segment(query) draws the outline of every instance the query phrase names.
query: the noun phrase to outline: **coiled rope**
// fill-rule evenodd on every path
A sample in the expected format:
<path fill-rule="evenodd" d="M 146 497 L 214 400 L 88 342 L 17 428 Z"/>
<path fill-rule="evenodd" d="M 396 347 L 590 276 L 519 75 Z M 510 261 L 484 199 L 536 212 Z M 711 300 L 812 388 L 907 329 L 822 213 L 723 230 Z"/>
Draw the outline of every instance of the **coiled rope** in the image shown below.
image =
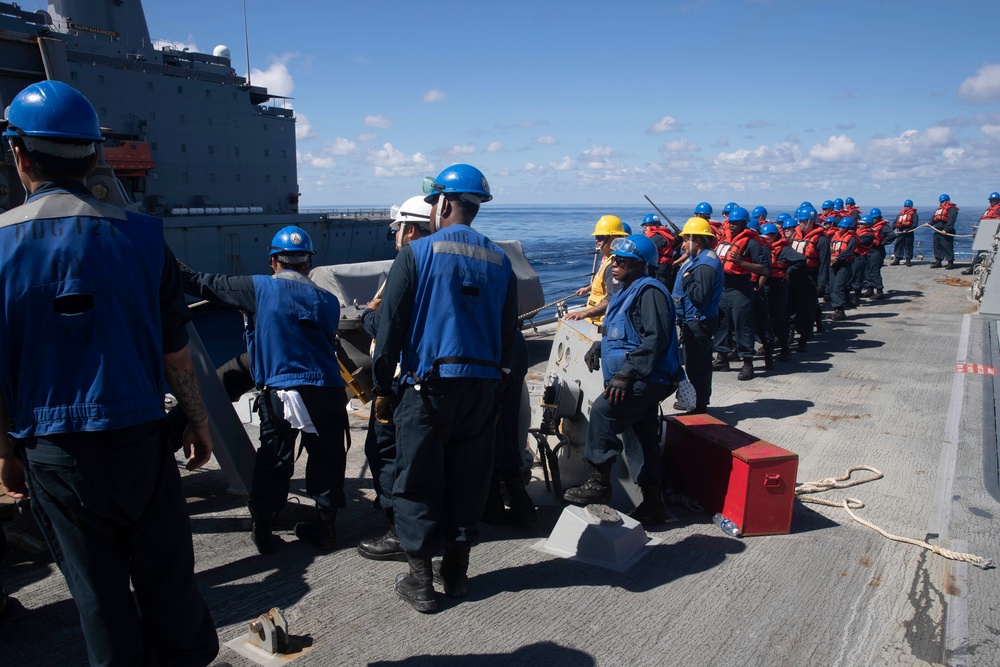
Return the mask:
<path fill-rule="evenodd" d="M 800 501 L 834 507 L 842 507 L 854 520 L 891 540 L 910 544 L 923 548 L 948 559 L 965 562 L 985 570 L 993 567 L 992 560 L 968 553 L 955 552 L 923 541 L 891 534 L 872 523 L 860 517 L 851 510 L 863 509 L 864 503 L 856 498 L 845 498 L 841 504 L 810 495 L 834 489 L 841 489 L 881 479 L 885 475 L 880 471 L 867 465 L 851 466 L 844 475 L 839 477 L 831 477 L 812 482 L 808 482 L 797 485 L 795 492 Z M 851 475 L 857 471 L 867 471 L 874 474 L 871 476 L 852 480 Z"/>

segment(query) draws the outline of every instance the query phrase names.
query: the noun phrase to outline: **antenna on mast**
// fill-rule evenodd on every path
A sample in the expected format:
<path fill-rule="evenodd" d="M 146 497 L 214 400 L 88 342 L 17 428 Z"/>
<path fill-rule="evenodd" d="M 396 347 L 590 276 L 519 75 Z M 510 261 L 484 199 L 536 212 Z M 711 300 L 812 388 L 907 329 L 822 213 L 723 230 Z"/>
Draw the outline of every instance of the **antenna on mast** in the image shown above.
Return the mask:
<path fill-rule="evenodd" d="M 251 86 L 251 73 L 249 45 L 247 22 L 246 0 L 243 0 L 243 15 L 244 21 L 245 43 L 247 66 L 247 85 Z"/>

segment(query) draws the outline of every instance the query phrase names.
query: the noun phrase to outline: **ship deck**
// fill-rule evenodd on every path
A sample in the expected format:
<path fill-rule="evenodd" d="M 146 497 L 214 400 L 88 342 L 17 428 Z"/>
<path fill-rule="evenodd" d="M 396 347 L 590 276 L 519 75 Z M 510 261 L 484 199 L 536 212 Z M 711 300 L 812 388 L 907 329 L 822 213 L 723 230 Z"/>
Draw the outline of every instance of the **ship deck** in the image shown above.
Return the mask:
<path fill-rule="evenodd" d="M 707 516 L 671 506 L 679 520 L 652 535 L 663 540 L 624 573 L 554 557 L 531 547 L 552 530 L 562 508 L 545 493 L 539 468 L 529 488 L 541 507 L 535 529 L 482 525 L 482 541 L 472 551 L 468 600 L 443 599 L 437 614 L 421 615 L 396 598 L 391 582 L 406 565 L 364 560 L 353 545 L 384 530 L 384 517 L 370 506 L 373 494 L 362 450 L 367 412 L 354 412 L 347 484 L 348 507 L 338 515 L 339 548 L 321 555 L 285 530 L 282 549 L 260 557 L 249 540 L 247 514 L 240 498 L 228 494 L 225 478 L 213 461 L 204 471 L 182 474 L 192 520 L 198 580 L 224 643 L 242 636 L 249 620 L 275 606 L 285 610 L 292 634 L 306 637 L 311 646 L 291 662 L 303 665 L 674 665 L 728 667 L 766 665 L 1000 665 L 1000 572 L 981 570 L 887 538 L 853 521 L 842 509 L 795 503 L 791 535 L 734 539 L 718 531 Z M 835 501 L 853 495 L 866 503 L 858 514 L 893 533 L 994 559 L 999 557 L 995 376 L 956 372 L 956 363 L 998 364 L 1000 356 L 994 324 L 979 314 L 957 272 L 933 271 L 927 261 L 884 269 L 888 298 L 848 312 L 848 320 L 830 324 L 808 351 L 749 382 L 737 382 L 735 372 L 715 375 L 711 414 L 732 425 L 799 454 L 798 482 L 842 475 L 851 465 L 866 464 L 882 470 L 885 479 L 824 495 Z M 0 626 L 0 651 L 5 665 L 80 665 L 86 657 L 75 609 L 61 576 L 49 560 L 16 552 L 0 572 L 0 580 L 15 599 Z M 528 337 L 533 363 L 529 385 L 538 391 L 552 338 L 544 332 Z M 217 660 L 240 666 L 257 664 L 224 645 Z M 303 492 L 302 459 L 292 489 Z"/>

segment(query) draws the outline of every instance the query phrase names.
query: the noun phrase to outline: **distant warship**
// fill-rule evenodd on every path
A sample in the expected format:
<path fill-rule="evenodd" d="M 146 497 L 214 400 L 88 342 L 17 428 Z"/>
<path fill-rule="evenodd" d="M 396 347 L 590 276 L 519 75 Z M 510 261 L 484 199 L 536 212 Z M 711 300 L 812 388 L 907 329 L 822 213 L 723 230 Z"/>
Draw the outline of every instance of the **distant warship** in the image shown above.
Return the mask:
<path fill-rule="evenodd" d="M 103 162 L 87 181 L 92 193 L 102 200 L 163 217 L 167 241 L 178 258 L 196 270 L 239 274 L 265 273 L 264 251 L 275 231 L 295 223 L 310 232 L 317 254 L 313 265 L 351 263 L 391 258 L 395 247 L 387 235 L 389 210 L 299 211 L 294 111 L 268 104 L 275 96 L 235 74 L 227 47 L 218 46 L 212 55 L 153 46 L 141 3 L 137 0 L 53 0 L 47 11 L 27 12 L 15 4 L 0 2 L 0 108 L 5 108 L 23 87 L 44 79 L 63 81 L 83 92 L 96 107 L 107 141 L 103 147 Z M 0 165 L 0 210 L 20 205 L 25 195 L 8 154 Z"/>

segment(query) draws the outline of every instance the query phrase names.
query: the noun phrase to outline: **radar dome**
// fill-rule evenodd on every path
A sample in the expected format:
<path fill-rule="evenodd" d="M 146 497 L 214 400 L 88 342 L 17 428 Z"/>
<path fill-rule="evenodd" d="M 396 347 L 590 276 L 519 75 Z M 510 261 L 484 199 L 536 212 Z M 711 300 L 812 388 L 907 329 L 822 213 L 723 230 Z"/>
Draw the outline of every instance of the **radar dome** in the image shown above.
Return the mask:
<path fill-rule="evenodd" d="M 231 59 L 231 54 L 230 50 L 227 46 L 223 45 L 219 45 L 214 48 L 213 53 L 214 56 L 227 59 Z"/>

